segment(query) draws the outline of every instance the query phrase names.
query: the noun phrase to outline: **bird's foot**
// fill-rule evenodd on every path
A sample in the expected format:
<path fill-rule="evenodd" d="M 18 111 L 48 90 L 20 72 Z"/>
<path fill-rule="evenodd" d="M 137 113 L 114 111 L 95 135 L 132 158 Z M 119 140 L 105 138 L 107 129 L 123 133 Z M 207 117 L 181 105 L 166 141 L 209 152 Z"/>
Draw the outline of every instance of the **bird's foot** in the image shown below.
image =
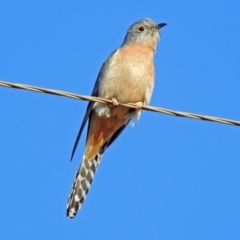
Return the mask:
<path fill-rule="evenodd" d="M 136 103 L 135 103 L 137 110 L 141 111 L 140 110 L 142 109 L 143 105 L 143 103 L 142 102 L 138 102 Z"/>
<path fill-rule="evenodd" d="M 111 101 L 112 99 L 112 103 L 114 107 L 118 106 L 119 104 L 116 98 L 112 98 Z"/>

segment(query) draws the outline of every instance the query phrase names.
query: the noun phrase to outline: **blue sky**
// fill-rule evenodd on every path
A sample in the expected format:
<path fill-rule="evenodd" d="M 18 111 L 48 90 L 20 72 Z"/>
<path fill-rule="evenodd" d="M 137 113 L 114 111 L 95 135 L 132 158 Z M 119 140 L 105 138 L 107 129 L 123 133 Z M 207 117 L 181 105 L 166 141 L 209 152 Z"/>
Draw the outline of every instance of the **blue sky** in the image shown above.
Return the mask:
<path fill-rule="evenodd" d="M 83 207 L 75 219 L 71 220 L 65 217 L 66 203 L 72 182 L 83 153 L 85 138 L 85 130 L 73 162 L 69 162 L 71 152 L 86 106 L 86 102 L 56 96 L 0 87 L 0 130 L 0 187 L 1 191 L 0 208 L 1 239 L 177 239 L 240 239 L 240 161 L 239 128 L 221 124 L 175 117 L 145 111 L 134 128 L 128 127 L 122 135 L 108 150 L 105 154 Z M 160 23 L 165 21 L 168 25 L 161 30 L 162 39 L 158 46 L 155 58 L 156 82 L 151 105 L 179 110 L 240 120 L 239 104 L 240 74 L 240 1 L 151 1 L 147 0 L 133 1 L 8 1 L 0 1 L 0 79 L 12 82 L 28 84 L 89 95 L 101 65 L 110 53 L 121 45 L 128 26 L 137 20 L 148 17 Z"/>

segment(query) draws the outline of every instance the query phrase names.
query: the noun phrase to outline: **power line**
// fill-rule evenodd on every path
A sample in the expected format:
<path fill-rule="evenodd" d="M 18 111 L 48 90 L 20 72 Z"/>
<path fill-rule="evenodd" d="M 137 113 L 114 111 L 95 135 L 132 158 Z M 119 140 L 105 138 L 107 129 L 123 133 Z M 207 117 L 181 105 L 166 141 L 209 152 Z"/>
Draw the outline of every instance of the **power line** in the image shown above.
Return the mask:
<path fill-rule="evenodd" d="M 113 103 L 111 102 L 113 101 L 102 98 L 91 96 L 81 95 L 69 92 L 51 89 L 43 88 L 35 86 L 28 85 L 22 84 L 12 83 L 4 81 L 0 81 L 0 86 L 12 88 L 23 89 L 31 91 L 56 95 L 63 96 L 80 100 L 90 101 L 104 103 Z M 240 126 L 240 121 L 237 121 L 229 119 L 216 117 L 197 114 L 193 113 L 177 111 L 172 110 L 164 108 L 157 107 L 151 106 L 143 106 L 142 109 L 155 112 L 162 113 L 174 116 L 182 117 L 186 117 L 195 119 L 209 121 L 227 124 L 231 125 Z M 134 108 L 136 108 L 135 104 L 131 103 L 125 104 L 119 103 L 119 105 Z"/>

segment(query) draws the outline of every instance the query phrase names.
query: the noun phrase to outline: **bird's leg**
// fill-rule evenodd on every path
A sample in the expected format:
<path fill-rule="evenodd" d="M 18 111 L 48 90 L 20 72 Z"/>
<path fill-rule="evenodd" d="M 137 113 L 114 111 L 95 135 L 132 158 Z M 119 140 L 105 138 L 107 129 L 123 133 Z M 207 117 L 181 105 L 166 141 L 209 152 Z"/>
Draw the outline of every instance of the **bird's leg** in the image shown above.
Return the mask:
<path fill-rule="evenodd" d="M 135 103 L 137 110 L 141 111 L 140 110 L 142 109 L 143 105 L 143 103 L 142 102 L 138 102 L 136 103 Z"/>
<path fill-rule="evenodd" d="M 116 98 L 112 98 L 111 101 L 112 99 L 112 103 L 114 107 L 118 106 L 119 103 L 118 102 Z"/>

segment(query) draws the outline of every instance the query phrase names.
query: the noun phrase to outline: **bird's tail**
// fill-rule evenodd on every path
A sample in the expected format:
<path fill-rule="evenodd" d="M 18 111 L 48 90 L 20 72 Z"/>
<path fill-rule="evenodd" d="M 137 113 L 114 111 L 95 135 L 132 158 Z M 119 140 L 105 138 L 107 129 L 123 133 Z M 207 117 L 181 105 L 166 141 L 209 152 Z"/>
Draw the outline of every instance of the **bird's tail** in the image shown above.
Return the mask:
<path fill-rule="evenodd" d="M 68 200 L 67 209 L 67 217 L 72 218 L 74 218 L 77 213 L 77 212 L 81 207 L 86 197 L 93 179 L 95 173 L 97 169 L 102 157 L 102 153 L 98 153 L 92 160 L 88 160 L 84 159 L 83 160 L 80 166 L 77 171 L 72 187 Z"/>

